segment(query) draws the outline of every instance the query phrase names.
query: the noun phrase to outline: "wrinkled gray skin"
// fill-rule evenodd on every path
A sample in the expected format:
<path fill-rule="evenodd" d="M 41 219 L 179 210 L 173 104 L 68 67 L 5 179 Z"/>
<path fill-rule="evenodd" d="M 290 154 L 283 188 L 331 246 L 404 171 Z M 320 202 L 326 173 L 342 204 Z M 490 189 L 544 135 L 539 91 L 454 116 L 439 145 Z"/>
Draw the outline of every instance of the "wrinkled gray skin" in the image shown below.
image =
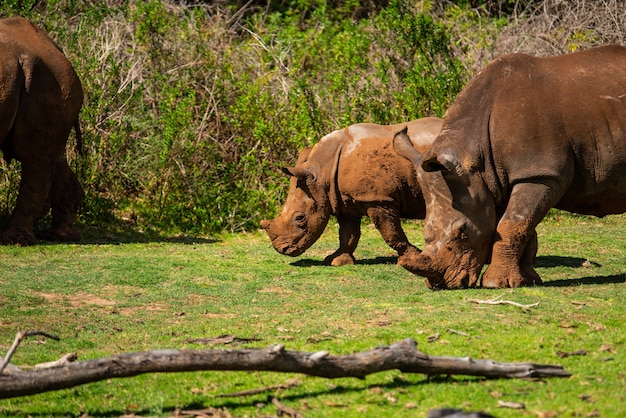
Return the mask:
<path fill-rule="evenodd" d="M 77 144 L 81 144 L 78 126 L 78 116 L 83 100 L 83 94 L 80 82 L 70 63 L 54 42 L 39 29 L 23 18 L 0 19 L 0 149 L 5 160 L 16 159 L 21 162 L 21 182 L 15 207 L 6 225 L 0 234 L 0 243 L 34 244 L 37 240 L 33 231 L 35 222 L 52 210 L 52 225 L 50 229 L 42 232 L 41 238 L 65 241 L 78 240 L 80 236 L 73 224 L 82 196 L 82 190 L 74 174 L 68 165 L 65 154 L 66 143 L 72 127 L 76 128 Z"/>
<path fill-rule="evenodd" d="M 399 264 L 419 275 L 426 276 L 431 288 L 450 289 L 478 286 L 482 266 L 491 259 L 482 279 L 482 286 L 496 288 L 538 285 L 543 282 L 532 266 L 537 250 L 536 227 L 552 206 L 575 213 L 602 216 L 626 212 L 626 48 L 619 46 L 605 46 L 556 57 L 540 58 L 517 54 L 500 57 L 478 74 L 458 96 L 446 114 L 443 129 L 428 152 L 422 156 L 415 153 L 404 135 L 398 134 L 394 140 L 394 148 L 418 167 L 418 177 L 424 193 L 427 209 L 424 231 L 425 247 L 422 254 L 410 254 L 399 259 Z"/>
<path fill-rule="evenodd" d="M 336 217 L 339 224 L 339 248 L 325 259 L 326 264 L 336 266 L 355 264 L 354 252 L 360 237 L 360 225 L 362 216 L 368 216 L 379 231 L 388 245 L 400 254 L 415 253 L 419 252 L 408 240 L 401 226 L 401 218 L 422 219 L 425 214 L 424 202 L 413 165 L 394 152 L 392 142 L 395 133 L 406 127 L 413 147 L 422 153 L 430 145 L 441 128 L 442 120 L 437 118 L 424 118 L 407 123 L 387 126 L 371 124 L 357 124 L 328 134 L 313 147 L 304 149 L 301 153 L 295 167 L 283 168 L 283 172 L 291 177 L 289 193 L 280 215 L 272 220 L 264 220 L 260 223 L 270 238 L 275 249 L 282 254 L 293 256 L 301 255 L 321 236 L 332 214 Z"/>

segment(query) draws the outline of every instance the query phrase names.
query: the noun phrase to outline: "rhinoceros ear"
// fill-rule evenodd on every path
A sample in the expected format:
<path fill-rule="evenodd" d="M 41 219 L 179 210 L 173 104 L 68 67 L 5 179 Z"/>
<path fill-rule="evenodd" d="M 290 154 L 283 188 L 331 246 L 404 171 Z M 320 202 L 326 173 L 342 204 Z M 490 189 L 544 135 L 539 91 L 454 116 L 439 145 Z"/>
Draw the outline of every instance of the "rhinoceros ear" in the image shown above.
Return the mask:
<path fill-rule="evenodd" d="M 425 157 L 422 163 L 422 168 L 427 172 L 432 172 L 446 170 L 446 166 L 440 162 L 437 155 L 432 154 L 426 157 Z"/>
<path fill-rule="evenodd" d="M 403 130 L 395 134 L 393 141 L 393 147 L 397 154 L 403 157 L 408 160 L 416 167 L 422 162 L 423 155 L 418 152 L 414 147 L 407 133 L 409 127 L 405 127 Z"/>
<path fill-rule="evenodd" d="M 302 167 L 297 166 L 295 167 L 283 167 L 282 169 L 283 173 L 287 174 L 288 176 L 292 176 L 296 177 L 301 180 L 314 179 L 314 175 L 311 171 L 307 169 Z"/>
<path fill-rule="evenodd" d="M 306 162 L 312 149 L 312 147 L 306 147 L 302 149 L 298 157 L 296 165 L 300 165 Z"/>
<path fill-rule="evenodd" d="M 443 172 L 452 173 L 462 180 L 464 184 L 469 185 L 469 173 L 455 157 L 449 154 L 445 154 L 439 155 L 433 154 L 425 157 L 422 166 L 423 170 L 427 172 L 441 171 Z"/>

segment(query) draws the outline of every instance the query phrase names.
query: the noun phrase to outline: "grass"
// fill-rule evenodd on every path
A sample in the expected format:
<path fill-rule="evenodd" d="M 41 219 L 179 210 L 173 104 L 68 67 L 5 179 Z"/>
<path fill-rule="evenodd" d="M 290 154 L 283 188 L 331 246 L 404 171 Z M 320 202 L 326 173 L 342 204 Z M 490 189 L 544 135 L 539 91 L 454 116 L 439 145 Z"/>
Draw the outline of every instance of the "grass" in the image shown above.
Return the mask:
<path fill-rule="evenodd" d="M 569 216 L 556 212 L 540 225 L 537 269 L 545 283 L 544 287 L 503 290 L 428 291 L 422 280 L 395 265 L 395 256 L 372 227 L 364 228 L 355 266 L 336 268 L 322 266 L 321 259 L 336 248 L 337 228 L 332 225 L 313 248 L 297 259 L 277 254 L 262 233 L 225 235 L 217 239 L 123 237 L 123 242 L 87 238 L 82 244 L 0 248 L 0 354 L 6 352 L 18 330 L 37 329 L 61 336 L 61 342 L 33 338 L 22 343 L 11 362 L 23 366 L 53 360 L 73 351 L 83 360 L 121 353 L 163 348 L 231 348 L 193 343 L 189 340 L 229 334 L 260 339 L 237 347 L 262 347 L 283 342 L 289 350 L 328 350 L 333 354 L 353 353 L 412 337 L 426 354 L 561 364 L 573 375 L 570 379 L 492 380 L 460 376 L 427 377 L 393 371 L 371 375 L 364 379 L 328 379 L 260 372 L 212 372 L 157 374 L 99 382 L 71 389 L 0 401 L 1 416 L 170 416 L 178 409 L 226 408 L 233 416 L 255 416 L 276 414 L 267 393 L 243 397 L 216 397 L 222 394 L 285 383 L 298 378 L 297 387 L 269 393 L 307 416 L 423 416 L 434 407 L 451 407 L 486 411 L 498 417 L 623 416 L 625 412 L 626 356 L 626 286 L 626 215 L 602 219 Z M 469 298 L 489 299 L 504 294 L 503 299 L 540 305 L 527 310 L 508 305 L 491 306 L 468 303 Z M 409 235 L 421 247 L 419 222 L 405 224 Z M 519 410 L 498 407 L 498 401 L 521 402 L 526 408 Z M 586 355 L 560 356 L 583 349 Z"/>

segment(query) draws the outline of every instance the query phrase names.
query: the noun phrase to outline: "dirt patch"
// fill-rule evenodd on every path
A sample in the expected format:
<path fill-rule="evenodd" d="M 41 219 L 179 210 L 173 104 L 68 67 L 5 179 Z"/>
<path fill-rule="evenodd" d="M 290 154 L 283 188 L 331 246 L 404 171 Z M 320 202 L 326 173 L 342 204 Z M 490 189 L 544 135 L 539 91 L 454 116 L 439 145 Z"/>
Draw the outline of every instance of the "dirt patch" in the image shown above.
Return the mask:
<path fill-rule="evenodd" d="M 114 301 L 90 294 L 86 292 L 78 292 L 74 294 L 67 295 L 55 293 L 38 292 L 34 291 L 30 294 L 43 298 L 47 302 L 53 304 L 62 304 L 69 303 L 74 308 L 92 305 L 101 306 L 110 306 L 115 305 L 115 301 Z"/>
<path fill-rule="evenodd" d="M 257 290 L 258 293 L 273 293 L 282 294 L 289 294 L 293 292 L 291 290 L 280 287 L 275 286 L 273 287 L 268 287 L 260 289 Z"/>
<path fill-rule="evenodd" d="M 133 316 L 140 312 L 164 312 L 168 310 L 166 306 L 156 303 L 150 303 L 152 304 L 131 307 L 120 309 L 118 313 L 124 316 Z"/>
<path fill-rule="evenodd" d="M 203 316 L 201 317 L 210 318 L 236 318 L 237 316 L 236 314 L 230 313 L 206 313 L 201 315 Z"/>

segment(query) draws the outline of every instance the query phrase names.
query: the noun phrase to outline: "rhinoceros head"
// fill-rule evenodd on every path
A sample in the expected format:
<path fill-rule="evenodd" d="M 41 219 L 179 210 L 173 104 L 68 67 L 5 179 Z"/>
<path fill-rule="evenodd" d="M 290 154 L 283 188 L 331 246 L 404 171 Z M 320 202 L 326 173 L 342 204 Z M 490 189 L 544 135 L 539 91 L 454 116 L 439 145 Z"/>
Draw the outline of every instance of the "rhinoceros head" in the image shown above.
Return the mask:
<path fill-rule="evenodd" d="M 477 159 L 467 158 L 467 152 L 462 148 L 447 147 L 445 138 L 438 137 L 437 141 L 423 157 L 407 154 L 411 151 L 405 141 L 409 138 L 404 134 L 399 132 L 394 139 L 394 147 L 399 154 L 412 161 L 416 166 L 418 179 L 424 195 L 426 206 L 426 214 L 424 228 L 424 251 L 420 254 L 410 254 L 399 259 L 398 263 L 411 272 L 427 278 L 427 284 L 434 289 L 452 289 L 473 287 L 478 284 L 481 270 L 489 256 L 496 224 L 495 206 L 493 197 L 482 178 L 479 168 L 480 163 Z"/>
<path fill-rule="evenodd" d="M 305 161 L 311 149 L 307 148 L 301 152 L 296 167 L 286 167 L 281 170 L 291 178 L 289 191 L 287 198 L 280 214 L 273 220 L 262 220 L 261 225 L 268 235 L 274 248 L 281 254 L 292 256 L 299 256 L 316 242 L 323 232 L 329 220 L 331 213 L 331 209 L 328 198 L 328 194 L 324 187 L 323 182 L 319 179 L 320 174 L 316 167 L 312 166 Z"/>

